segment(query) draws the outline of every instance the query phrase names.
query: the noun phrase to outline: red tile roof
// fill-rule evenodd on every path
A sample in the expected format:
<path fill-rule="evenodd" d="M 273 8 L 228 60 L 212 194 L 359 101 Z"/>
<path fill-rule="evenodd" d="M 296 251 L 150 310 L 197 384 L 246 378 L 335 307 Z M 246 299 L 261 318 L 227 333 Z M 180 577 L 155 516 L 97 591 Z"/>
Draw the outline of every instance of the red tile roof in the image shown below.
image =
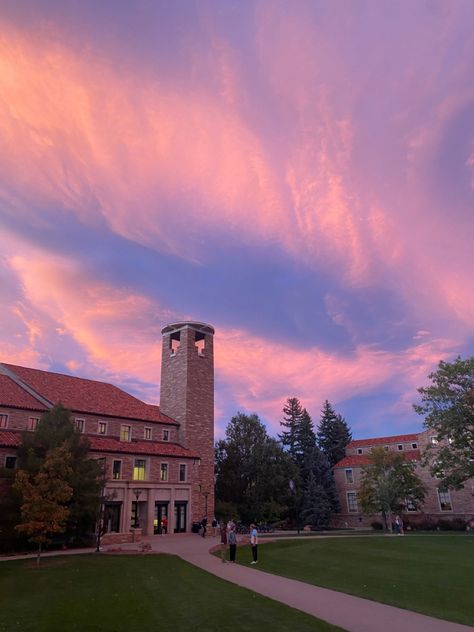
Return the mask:
<path fill-rule="evenodd" d="M 67 408 L 75 412 L 85 413 L 147 421 L 178 425 L 176 421 L 161 413 L 158 406 L 147 404 L 123 391 L 114 385 L 87 379 L 8 364 L 3 365 L 39 394 L 53 404 L 60 402 Z"/>
<path fill-rule="evenodd" d="M 410 442 L 417 442 L 419 437 L 419 433 L 415 433 L 411 434 L 399 435 L 384 437 L 379 437 L 366 439 L 356 440 L 351 441 L 346 447 L 346 449 L 350 449 L 360 447 L 376 445 L 385 445 L 397 443 Z"/>
<path fill-rule="evenodd" d="M 0 446 L 5 447 L 17 447 L 20 443 L 21 437 L 21 433 L 7 430 L 0 430 Z"/>
<path fill-rule="evenodd" d="M 92 435 L 84 435 L 89 442 L 91 447 L 91 451 L 102 452 L 137 454 L 195 459 L 199 458 L 198 454 L 189 450 L 178 444 L 173 443 L 150 441 L 139 441 L 125 442 L 113 437 L 105 437 Z M 5 447 L 17 447 L 21 441 L 21 432 L 17 431 L 2 430 L 0 432 L 0 446 Z"/>
<path fill-rule="evenodd" d="M 0 374 L 0 405 L 6 407 L 27 409 L 35 411 L 45 411 L 46 407 L 26 391 L 19 386 L 8 376 Z"/>
<path fill-rule="evenodd" d="M 136 441 L 126 442 L 112 437 L 92 436 L 87 436 L 91 446 L 92 451 L 119 453 L 140 454 L 154 456 L 162 456 L 198 459 L 199 455 L 195 452 L 189 450 L 178 444 L 173 443 L 150 441 Z"/>
<path fill-rule="evenodd" d="M 371 464 L 370 453 L 362 455 L 350 455 L 345 457 L 335 464 L 334 468 L 362 467 Z M 393 453 L 403 455 L 404 459 L 409 462 L 414 461 L 420 460 L 421 455 L 419 450 L 411 450 L 407 451 L 396 451 Z"/>

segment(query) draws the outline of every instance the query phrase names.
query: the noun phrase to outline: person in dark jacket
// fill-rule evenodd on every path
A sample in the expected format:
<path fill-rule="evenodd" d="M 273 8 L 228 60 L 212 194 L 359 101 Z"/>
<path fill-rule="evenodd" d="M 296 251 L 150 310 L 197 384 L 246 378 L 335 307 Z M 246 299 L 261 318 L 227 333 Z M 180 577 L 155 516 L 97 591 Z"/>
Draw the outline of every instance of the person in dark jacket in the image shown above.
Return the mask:
<path fill-rule="evenodd" d="M 225 523 L 222 521 L 220 525 L 221 548 L 221 559 L 222 563 L 226 563 L 225 555 L 226 557 L 227 539 L 227 529 Z"/>
<path fill-rule="evenodd" d="M 236 533 L 235 526 L 232 526 L 230 531 L 228 535 L 229 548 L 230 556 L 230 562 L 235 563 L 236 557 L 237 541 L 237 537 Z"/>

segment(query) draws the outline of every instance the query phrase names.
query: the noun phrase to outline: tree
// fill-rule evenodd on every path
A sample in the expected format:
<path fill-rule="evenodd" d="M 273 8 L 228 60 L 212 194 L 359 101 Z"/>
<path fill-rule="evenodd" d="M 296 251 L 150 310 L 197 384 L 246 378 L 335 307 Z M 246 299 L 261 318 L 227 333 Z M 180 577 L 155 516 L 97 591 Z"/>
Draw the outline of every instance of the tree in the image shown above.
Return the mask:
<path fill-rule="evenodd" d="M 216 496 L 219 507 L 234 508 L 238 517 L 245 521 L 275 521 L 284 516 L 288 509 L 289 495 L 288 481 L 294 474 L 294 468 L 288 456 L 275 439 L 269 437 L 264 426 L 256 414 L 250 415 L 239 413 L 232 418 L 227 427 L 225 439 L 217 441 L 215 451 L 216 479 Z"/>
<path fill-rule="evenodd" d="M 301 515 L 304 519 L 306 524 L 310 524 L 316 528 L 327 526 L 330 520 L 332 513 L 339 509 L 339 501 L 333 474 L 332 470 L 326 457 L 318 446 L 314 445 L 312 450 L 307 456 L 305 466 L 304 490 L 303 494 Z"/>
<path fill-rule="evenodd" d="M 431 474 L 440 479 L 440 486 L 458 489 L 464 487 L 464 482 L 474 476 L 474 356 L 464 360 L 459 357 L 452 363 L 440 361 L 437 370 L 428 376 L 432 382 L 431 386 L 417 389 L 421 396 L 421 404 L 414 405 L 416 413 L 425 416 L 424 427 L 432 431 L 438 442 L 437 446 L 429 445 L 424 454 L 424 462 L 429 465 Z"/>
<path fill-rule="evenodd" d="M 35 476 L 41 469 L 48 454 L 51 450 L 60 446 L 66 446 L 71 458 L 71 468 L 67 480 L 73 492 L 68 504 L 68 514 L 65 532 L 78 540 L 91 532 L 96 521 L 100 502 L 102 468 L 98 461 L 89 457 L 90 444 L 72 422 L 70 412 L 59 403 L 50 410 L 43 414 L 34 432 L 23 432 L 22 437 L 22 442 L 18 450 L 18 459 L 19 469 L 25 470 L 31 477 Z"/>
<path fill-rule="evenodd" d="M 415 463 L 405 461 L 403 455 L 383 448 L 375 448 L 369 453 L 370 464 L 362 468 L 362 479 L 359 487 L 358 498 L 362 511 L 367 514 L 381 513 L 383 517 L 385 528 L 392 529 L 392 513 L 400 513 L 408 501 L 413 505 L 418 506 L 423 501 L 426 491 L 424 484 L 415 472 Z"/>
<path fill-rule="evenodd" d="M 71 464 L 71 455 L 67 445 L 63 444 L 59 447 L 51 449 L 48 453 L 38 472 L 33 476 L 23 469 L 17 471 L 13 487 L 21 496 L 21 522 L 15 528 L 29 536 L 29 541 L 38 543 L 37 566 L 40 562 L 42 545 L 50 541 L 50 535 L 57 533 L 63 533 L 66 528 L 66 521 L 70 511 L 67 504 L 73 494 L 73 489 L 67 482 L 72 473 Z"/>
<path fill-rule="evenodd" d="M 300 432 L 300 426 L 303 416 L 303 409 L 298 398 L 294 397 L 287 399 L 283 408 L 284 418 L 279 424 L 288 430 L 285 430 L 278 436 L 281 443 L 287 450 L 292 458 L 296 461 L 300 448 L 300 442 L 299 438 Z"/>
<path fill-rule="evenodd" d="M 329 462 L 332 467 L 345 456 L 345 449 L 347 445 L 352 439 L 352 434 L 346 422 L 342 416 L 336 413 L 327 399 L 321 412 L 321 419 L 317 436 L 318 445 L 327 457 Z"/>

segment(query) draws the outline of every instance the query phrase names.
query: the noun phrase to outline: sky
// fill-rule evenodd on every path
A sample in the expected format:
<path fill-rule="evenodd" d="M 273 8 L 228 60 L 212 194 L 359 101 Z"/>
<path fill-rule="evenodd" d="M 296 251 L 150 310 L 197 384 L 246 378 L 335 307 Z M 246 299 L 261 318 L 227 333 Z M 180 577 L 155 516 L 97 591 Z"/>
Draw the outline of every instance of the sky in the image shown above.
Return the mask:
<path fill-rule="evenodd" d="M 474 3 L 470 0 L 133 0 L 1 0 L 0 11 L 0 361 L 111 382 L 150 403 L 159 403 L 161 328 L 186 318 L 215 326 L 216 436 L 221 436 L 235 412 L 258 413 L 271 435 L 278 433 L 285 399 L 298 396 L 317 425 L 325 399 L 346 419 L 355 439 L 420 431 L 423 420 L 411 408 L 438 362 L 474 354 Z"/>

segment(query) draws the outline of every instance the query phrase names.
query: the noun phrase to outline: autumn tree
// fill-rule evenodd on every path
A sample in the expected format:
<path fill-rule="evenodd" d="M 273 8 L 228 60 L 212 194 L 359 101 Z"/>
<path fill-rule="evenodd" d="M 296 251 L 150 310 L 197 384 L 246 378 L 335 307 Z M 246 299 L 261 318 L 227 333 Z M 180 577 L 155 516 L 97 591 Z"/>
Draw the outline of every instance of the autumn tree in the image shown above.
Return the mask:
<path fill-rule="evenodd" d="M 65 446 L 69 452 L 71 469 L 66 480 L 73 492 L 68 502 L 68 513 L 66 525 L 66 533 L 78 539 L 90 534 L 96 521 L 100 502 L 102 471 L 100 463 L 95 459 L 90 458 L 90 445 L 86 438 L 75 426 L 71 418 L 71 413 L 59 403 L 50 410 L 43 414 L 34 432 L 23 432 L 22 437 L 22 442 L 18 450 L 18 467 L 33 477 L 40 471 L 49 452 L 60 446 Z"/>
<path fill-rule="evenodd" d="M 366 514 L 381 513 L 383 518 L 386 529 L 392 530 L 392 514 L 401 512 L 408 502 L 413 506 L 419 506 L 423 501 L 426 491 L 424 484 L 415 472 L 416 466 L 414 462 L 406 462 L 403 455 L 380 447 L 372 449 L 369 455 L 370 463 L 362 468 L 362 476 L 358 494 L 358 500 L 362 511 Z"/>
<path fill-rule="evenodd" d="M 321 419 L 317 435 L 317 439 L 319 447 L 323 451 L 332 467 L 345 456 L 345 449 L 347 445 L 352 439 L 352 435 L 348 425 L 344 418 L 335 412 L 331 404 L 326 399 L 321 412 Z"/>
<path fill-rule="evenodd" d="M 421 395 L 421 403 L 414 406 L 416 412 L 425 417 L 424 426 L 433 433 L 437 441 L 436 445 L 430 444 L 424 454 L 424 461 L 430 468 L 430 473 L 438 479 L 441 487 L 460 489 L 467 480 L 474 477 L 474 356 L 464 360 L 458 357 L 452 363 L 441 361 L 437 370 L 428 376 L 431 381 L 431 386 L 419 388 L 418 391 Z"/>
<path fill-rule="evenodd" d="M 38 544 L 37 565 L 39 565 L 43 545 L 49 542 L 52 535 L 58 533 L 63 533 L 66 528 L 66 521 L 70 512 L 68 503 L 74 492 L 68 481 L 72 474 L 70 450 L 65 443 L 60 446 L 49 450 L 44 461 L 35 475 L 31 475 L 26 471 L 21 469 L 17 471 L 13 487 L 20 495 L 21 501 L 21 522 L 15 527 L 18 531 L 26 534 L 31 542 Z"/>

